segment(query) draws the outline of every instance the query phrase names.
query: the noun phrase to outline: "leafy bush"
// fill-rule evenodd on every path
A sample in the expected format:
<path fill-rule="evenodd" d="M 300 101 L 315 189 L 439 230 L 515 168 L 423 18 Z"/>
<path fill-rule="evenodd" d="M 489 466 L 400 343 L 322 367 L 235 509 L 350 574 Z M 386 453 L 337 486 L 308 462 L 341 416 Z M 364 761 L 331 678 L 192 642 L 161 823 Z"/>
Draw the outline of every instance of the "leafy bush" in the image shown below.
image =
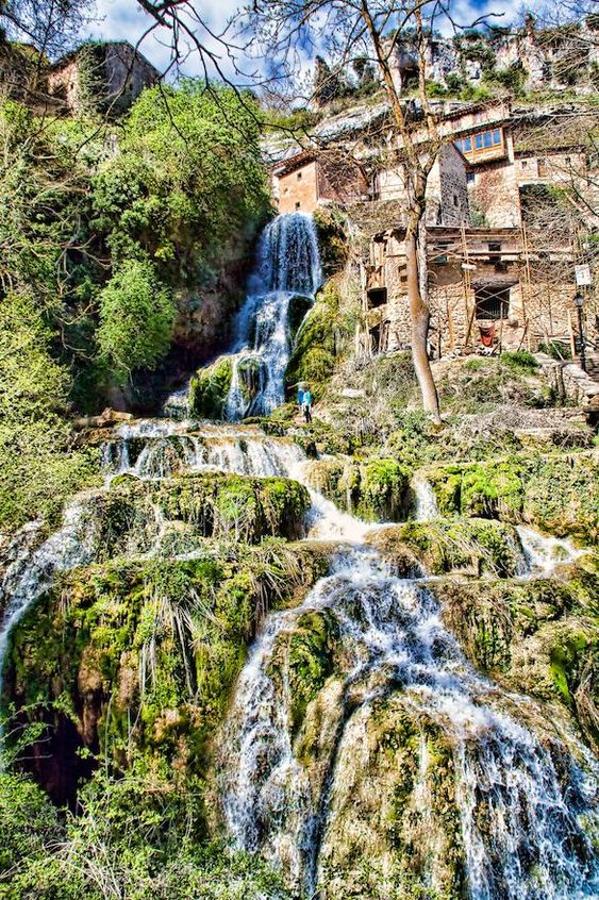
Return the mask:
<path fill-rule="evenodd" d="M 148 261 L 128 260 L 118 269 L 100 295 L 100 326 L 98 330 L 98 340 L 101 352 L 114 366 L 118 377 L 122 380 L 133 370 L 142 367 L 152 369 L 168 350 L 175 316 L 175 308 L 170 293 L 158 281 L 152 266 Z"/>
<path fill-rule="evenodd" d="M 60 414 L 65 414 L 69 380 L 67 372 L 48 354 L 51 335 L 30 293 L 9 294 L 0 304 L 0 530 L 14 528 L 35 517 L 54 518 L 68 495 L 93 480 L 96 468 L 93 455 L 72 449 L 70 429 Z"/>

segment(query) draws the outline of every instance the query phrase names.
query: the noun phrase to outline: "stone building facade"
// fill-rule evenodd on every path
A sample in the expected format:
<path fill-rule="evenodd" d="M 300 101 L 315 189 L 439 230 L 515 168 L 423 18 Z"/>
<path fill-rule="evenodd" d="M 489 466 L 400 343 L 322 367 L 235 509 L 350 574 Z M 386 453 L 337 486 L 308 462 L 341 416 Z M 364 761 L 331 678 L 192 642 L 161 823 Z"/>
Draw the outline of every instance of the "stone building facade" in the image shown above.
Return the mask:
<path fill-rule="evenodd" d="M 368 180 L 358 164 L 347 158 L 340 152 L 318 153 L 311 151 L 302 151 L 275 164 L 271 169 L 271 181 L 272 195 L 279 212 L 283 214 L 298 211 L 311 214 L 321 205 L 334 201 L 343 204 L 369 199 L 369 189 Z"/>
<path fill-rule="evenodd" d="M 88 106 L 100 112 L 115 115 L 123 113 L 132 105 L 144 88 L 155 84 L 159 78 L 159 72 L 128 41 L 84 44 L 52 66 L 47 76 L 48 94 L 67 114 L 78 113 Z"/>
<path fill-rule="evenodd" d="M 508 100 L 450 107 L 438 120 L 438 129 L 444 141 L 428 178 L 425 218 L 427 237 L 428 288 L 431 313 L 430 352 L 435 356 L 480 350 L 533 349 L 554 344 L 567 353 L 576 351 L 577 330 L 575 265 L 584 261 L 578 238 L 564 219 L 552 220 L 553 210 L 543 202 L 555 187 L 570 187 L 583 202 L 598 179 L 590 167 L 589 157 L 576 135 L 568 136 L 563 127 L 564 118 L 577 119 L 576 110 L 528 110 L 514 114 Z M 369 250 L 362 269 L 363 317 L 359 342 L 369 354 L 410 348 L 411 338 L 402 210 L 407 184 L 402 164 L 389 165 L 389 159 L 401 159 L 401 145 L 394 130 L 377 130 L 382 139 L 378 144 L 352 133 L 351 148 L 361 148 L 356 162 L 348 165 L 349 151 L 342 139 L 328 145 L 327 152 L 298 151 L 272 168 L 273 190 L 280 212 L 315 211 L 320 204 L 334 202 L 343 205 Z M 592 288 L 584 303 L 588 338 L 597 339 L 599 308 Z M 530 191 L 546 217 L 546 228 L 531 216 Z M 599 210 L 599 195 L 587 204 L 586 224 L 597 227 L 592 210 Z M 413 141 L 427 143 L 427 133 L 416 126 Z M 561 123 L 555 136 L 546 125 L 553 120 Z M 337 169 L 331 165 L 337 147 Z"/>
<path fill-rule="evenodd" d="M 433 357 L 477 351 L 489 352 L 520 349 L 537 350 L 540 346 L 559 345 L 566 353 L 574 351 L 577 338 L 577 319 L 574 298 L 577 289 L 574 279 L 575 258 L 566 235 L 563 245 L 554 247 L 548 255 L 527 244 L 520 228 L 477 229 L 428 226 L 427 234 L 428 288 L 431 313 L 430 352 Z M 367 351 L 373 353 L 409 349 L 411 342 L 406 266 L 401 229 L 392 229 L 373 236 L 370 246 L 370 259 L 365 269 L 364 312 Z M 585 313 L 587 337 L 595 341 L 598 336 L 599 303 L 594 295 L 588 295 Z"/>

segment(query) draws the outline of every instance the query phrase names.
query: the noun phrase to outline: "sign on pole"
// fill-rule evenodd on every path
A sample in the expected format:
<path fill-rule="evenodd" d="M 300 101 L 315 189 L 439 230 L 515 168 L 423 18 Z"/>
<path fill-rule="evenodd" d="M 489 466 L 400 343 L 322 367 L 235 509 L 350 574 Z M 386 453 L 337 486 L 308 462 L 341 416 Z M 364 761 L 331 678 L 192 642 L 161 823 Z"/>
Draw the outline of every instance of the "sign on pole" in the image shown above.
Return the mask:
<path fill-rule="evenodd" d="M 575 265 L 575 274 L 577 286 L 582 287 L 592 286 L 592 278 L 590 266 L 586 264 Z"/>

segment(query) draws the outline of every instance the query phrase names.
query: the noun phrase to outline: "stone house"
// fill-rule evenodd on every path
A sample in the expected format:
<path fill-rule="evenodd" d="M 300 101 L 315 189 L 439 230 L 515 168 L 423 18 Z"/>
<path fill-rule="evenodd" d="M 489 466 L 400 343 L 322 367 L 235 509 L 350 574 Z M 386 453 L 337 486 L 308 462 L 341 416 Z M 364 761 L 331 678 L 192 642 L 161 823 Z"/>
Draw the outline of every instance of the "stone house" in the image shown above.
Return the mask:
<path fill-rule="evenodd" d="M 558 343 L 566 349 L 573 349 L 576 335 L 574 265 L 576 260 L 567 235 L 561 245 L 548 247 L 531 246 L 521 228 L 487 228 L 428 226 L 427 231 L 428 290 L 431 313 L 430 352 L 435 357 L 478 350 L 537 349 L 542 344 Z M 402 229 L 396 228 L 373 235 L 370 244 L 370 259 L 365 268 L 363 298 L 365 331 L 363 344 L 369 353 L 409 349 L 411 342 L 406 270 Z M 589 337 L 596 340 L 598 304 L 594 296 L 588 296 L 586 318 Z"/>
<path fill-rule="evenodd" d="M 341 151 L 318 152 L 311 150 L 304 150 L 280 161 L 271 167 L 271 185 L 273 198 L 280 214 L 299 211 L 311 214 L 321 205 L 333 201 L 343 204 L 368 199 L 369 192 L 368 182 L 359 164 L 347 158 Z"/>
<path fill-rule="evenodd" d="M 138 50 L 126 41 L 113 42 L 91 42 L 81 46 L 51 66 L 47 76 L 48 94 L 68 114 L 77 113 L 89 106 L 105 114 L 118 115 L 127 111 L 145 87 L 155 84 L 159 78 L 159 73 Z"/>
<path fill-rule="evenodd" d="M 312 214 L 320 205 L 335 202 L 345 206 L 358 202 L 380 201 L 384 203 L 391 201 L 401 201 L 405 195 L 404 169 L 402 164 L 380 168 L 351 160 L 341 152 L 336 154 L 330 151 L 317 152 L 309 150 L 300 152 L 275 164 L 271 169 L 272 195 L 280 214 L 300 211 Z M 463 155 L 449 142 L 441 148 L 428 179 L 427 192 L 427 220 L 433 224 L 458 224 L 468 219 L 468 193 L 466 173 L 467 165 Z"/>

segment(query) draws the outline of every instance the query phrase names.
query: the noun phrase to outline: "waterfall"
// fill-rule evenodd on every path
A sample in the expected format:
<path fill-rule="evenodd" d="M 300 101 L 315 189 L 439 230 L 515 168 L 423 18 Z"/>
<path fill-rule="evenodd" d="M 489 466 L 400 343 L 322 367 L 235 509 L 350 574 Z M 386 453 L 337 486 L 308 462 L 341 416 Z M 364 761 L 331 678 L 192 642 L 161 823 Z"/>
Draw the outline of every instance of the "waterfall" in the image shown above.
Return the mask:
<path fill-rule="evenodd" d="M 320 798 L 314 790 L 309 773 L 295 754 L 289 725 L 291 699 L 284 683 L 281 690 L 271 675 L 278 648 L 300 617 L 308 611 L 327 611 L 333 618 L 341 656 L 345 661 L 339 705 L 366 715 L 376 698 L 385 696 L 392 687 L 400 691 L 404 705 L 442 728 L 453 748 L 457 805 L 459 810 L 470 897 L 485 900 L 520 898 L 570 898 L 592 879 L 592 850 L 575 816 L 576 788 L 570 785 L 568 803 L 551 755 L 530 732 L 490 702 L 491 686 L 471 669 L 453 637 L 441 625 L 437 604 L 424 584 L 391 576 L 373 552 L 358 548 L 341 556 L 333 573 L 319 582 L 298 609 L 272 614 L 241 677 L 223 741 L 227 754 L 221 778 L 225 819 L 238 847 L 259 851 L 279 865 L 282 858 L 295 885 L 313 896 L 321 879 L 319 855 L 326 840 L 326 821 L 337 790 L 335 768 Z M 353 724 L 350 717 L 330 754 L 339 756 Z M 579 785 L 580 803 L 587 787 Z"/>
<path fill-rule="evenodd" d="M 279 215 L 265 229 L 259 241 L 257 266 L 250 279 L 247 298 L 236 319 L 232 381 L 225 409 L 227 420 L 236 421 L 250 414 L 268 414 L 284 401 L 284 377 L 291 353 L 291 338 L 289 322 L 289 310 L 291 301 L 298 296 L 312 300 L 321 282 L 321 271 L 316 230 L 312 217 L 301 213 Z M 249 402 L 244 395 L 242 370 L 245 366 L 256 370 L 258 387 L 255 397 Z"/>
<path fill-rule="evenodd" d="M 11 632 L 30 607 L 51 584 L 55 574 L 93 561 L 93 538 L 84 496 L 75 500 L 65 511 L 61 528 L 37 547 L 28 540 L 28 528 L 16 536 L 13 554 L 13 560 L 7 568 L 0 584 L 0 608 L 3 612 L 0 628 L 0 695 L 2 691 L 4 665 Z"/>
<path fill-rule="evenodd" d="M 498 689 L 476 673 L 441 620 L 438 604 L 425 580 L 401 579 L 393 575 L 376 551 L 364 546 L 365 531 L 377 527 L 360 522 L 311 489 L 312 507 L 308 524 L 310 538 L 344 542 L 328 576 L 319 580 L 300 606 L 271 614 L 250 653 L 219 740 L 221 754 L 216 767 L 224 821 L 237 847 L 259 852 L 284 868 L 293 884 L 310 892 L 326 887 L 334 842 L 329 833 L 342 799 L 344 776 L 363 743 L 362 733 L 378 702 L 392 695 L 410 714 L 436 726 L 451 749 L 454 803 L 463 854 L 468 896 L 477 900 L 568 900 L 591 895 L 596 886 L 591 849 L 581 824 L 582 816 L 591 822 L 592 766 L 584 773 L 564 751 L 551 750 L 513 716 L 521 700 Z M 220 470 L 256 476 L 280 475 L 305 481 L 306 455 L 292 440 L 272 437 L 249 425 L 204 425 L 200 431 L 190 422 L 149 420 L 127 423 L 116 428 L 102 450 L 107 477 L 128 473 L 144 479 L 162 479 L 176 472 Z M 56 573 L 94 561 L 96 540 L 92 505 L 84 494 L 67 509 L 61 529 L 43 542 L 40 535 L 16 549 L 1 586 L 5 612 L 0 633 L 0 666 L 4 661 L 10 630 L 50 584 Z M 292 693 L 285 645 L 304 613 L 325 614 L 335 640 L 336 680 L 319 724 L 320 754 L 316 775 L 297 748 L 291 722 Z M 432 829 L 435 815 L 427 771 L 434 768 L 422 734 L 413 748 L 419 758 L 414 798 Z M 533 574 L 549 575 L 556 562 L 555 545 L 563 545 L 521 528 Z"/>
<path fill-rule="evenodd" d="M 412 489 L 415 499 L 415 519 L 420 522 L 429 521 L 438 517 L 438 508 L 436 498 L 431 483 L 422 475 L 418 474 L 413 477 L 411 484 Z"/>

